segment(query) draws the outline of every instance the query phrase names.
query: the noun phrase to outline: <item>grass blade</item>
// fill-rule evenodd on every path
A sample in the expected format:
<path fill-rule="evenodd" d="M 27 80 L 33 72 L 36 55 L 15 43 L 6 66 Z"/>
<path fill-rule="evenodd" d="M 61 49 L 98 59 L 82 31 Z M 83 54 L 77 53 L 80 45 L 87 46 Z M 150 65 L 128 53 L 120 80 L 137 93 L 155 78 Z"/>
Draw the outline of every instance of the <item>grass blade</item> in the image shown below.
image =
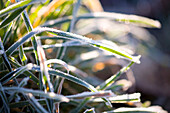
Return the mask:
<path fill-rule="evenodd" d="M 28 64 L 25 66 L 19 68 L 13 71 L 12 71 L 6 75 L 1 78 L 0 81 L 3 85 L 4 84 L 8 82 L 8 81 L 17 77 L 25 71 L 28 70 L 32 69 L 33 65 L 31 64 L 32 63 Z"/>
<path fill-rule="evenodd" d="M 140 102 L 140 98 L 141 94 L 139 93 L 132 93 L 134 94 L 129 94 L 119 95 L 107 98 L 112 102 L 110 103 L 120 103 L 135 102 Z M 91 99 L 88 101 L 89 103 L 94 102 L 103 102 L 103 100 L 99 98 L 95 98 Z"/>
<path fill-rule="evenodd" d="M 76 21 L 76 16 L 78 11 L 81 4 L 81 0 L 78 0 L 74 6 L 72 16 L 73 14 L 73 17 L 70 23 L 69 27 L 67 31 L 70 32 L 72 32 L 74 27 L 74 25 Z M 63 47 L 59 48 L 58 54 L 56 58 L 62 59 L 63 58 L 66 51 L 67 47 Z"/>
<path fill-rule="evenodd" d="M 8 14 L 9 13 L 21 8 L 22 8 L 29 5 L 42 2 L 42 0 L 24 0 L 26 1 L 22 1 L 11 5 L 6 8 L 1 10 L 0 13 L 0 17 L 1 17 Z"/>
<path fill-rule="evenodd" d="M 66 97 L 62 95 L 55 94 L 54 92 L 49 92 L 45 93 L 44 91 L 36 90 L 29 89 L 17 87 L 4 87 L 4 90 L 18 92 L 25 93 L 29 94 L 27 93 L 31 93 L 36 96 L 39 96 L 51 99 L 55 99 L 55 101 L 60 102 L 69 102 L 69 99 Z"/>
<path fill-rule="evenodd" d="M 23 72 L 24 75 L 29 76 L 30 79 L 34 81 L 34 82 L 38 84 L 39 83 L 39 79 L 33 74 L 29 71 L 27 71 Z M 11 57 L 8 57 L 10 62 L 11 62 L 11 65 L 12 63 L 15 67 L 20 68 L 21 68 L 21 65 L 20 64 L 16 62 L 15 58 Z"/>
<path fill-rule="evenodd" d="M 127 66 L 123 67 L 119 72 L 112 76 L 103 83 L 100 85 L 96 87 L 98 88 L 96 89 L 103 90 L 112 85 L 118 77 L 128 70 L 130 69 L 130 68 L 134 63 L 135 62 L 130 62 Z"/>
<path fill-rule="evenodd" d="M 92 97 L 106 97 L 115 96 L 113 92 L 109 90 L 108 91 L 104 91 L 94 92 L 85 92 L 73 95 L 66 96 L 66 97 L 71 99 L 74 98 L 79 98 Z"/>
<path fill-rule="evenodd" d="M 10 110 L 8 101 L 4 91 L 4 87 L 3 89 L 1 82 L 0 85 L 0 95 L 3 102 L 3 104 L 5 108 L 7 113 L 10 113 Z"/>
<path fill-rule="evenodd" d="M 23 12 L 26 7 L 27 6 L 23 7 L 19 9 L 15 10 L 17 11 L 12 12 L 12 14 L 11 14 L 3 20 L 0 24 L 0 28 L 2 28 L 8 25 L 9 23 L 10 25 L 10 21 L 11 22 L 16 18 Z"/>
<path fill-rule="evenodd" d="M 84 46 L 89 44 L 77 41 L 67 41 L 69 42 L 65 42 L 61 44 L 57 44 L 47 45 L 42 45 L 43 50 L 44 49 L 55 48 L 66 46 L 66 47 L 77 46 Z M 34 48 L 32 47 L 25 47 L 23 48 L 24 52 L 33 52 Z M 18 51 L 15 51 L 13 54 L 13 55 L 18 54 Z"/>
<path fill-rule="evenodd" d="M 19 54 L 22 64 L 25 65 L 27 64 L 27 58 L 25 54 L 23 49 L 23 45 L 22 44 L 19 48 Z"/>
<path fill-rule="evenodd" d="M 39 102 L 38 103 L 34 96 L 30 93 L 28 93 L 27 96 L 29 97 L 29 101 L 32 105 L 37 111 L 37 112 L 42 113 L 49 113 L 45 110 L 47 109 L 45 109 L 41 106 Z"/>
<path fill-rule="evenodd" d="M 140 56 L 133 56 L 127 53 L 120 50 L 118 49 L 120 48 L 115 48 L 111 46 L 98 41 L 92 40 L 86 37 L 84 37 L 80 35 L 72 34 L 74 33 L 65 32 L 58 30 L 50 28 L 37 28 L 35 29 L 16 42 L 9 48 L 8 49 L 7 51 L 6 49 L 6 54 L 9 55 L 11 55 L 17 48 L 18 47 L 22 44 L 28 39 L 34 35 L 39 33 L 47 31 L 56 35 L 63 36 L 64 39 L 65 37 L 69 39 L 76 40 L 82 42 L 89 43 L 91 45 L 104 50 L 107 51 L 108 51 L 121 57 L 122 58 L 123 58 L 127 59 L 136 63 L 140 63 L 139 58 L 140 60 Z"/>
<path fill-rule="evenodd" d="M 8 40 L 8 39 L 10 36 L 12 32 L 12 28 L 13 22 L 11 22 L 8 27 L 6 32 L 3 38 L 3 44 L 5 45 Z"/>
<path fill-rule="evenodd" d="M 133 15 L 122 14 L 118 13 L 108 12 L 96 12 L 94 13 L 88 13 L 77 17 L 77 21 L 81 19 L 93 19 L 91 18 L 98 19 L 108 19 L 118 22 L 122 22 L 127 24 L 131 24 L 143 27 L 154 28 L 160 28 L 161 26 L 160 22 L 156 20 L 154 20 L 144 17 Z M 58 25 L 72 20 L 73 17 L 71 16 L 67 16 L 69 17 L 63 17 L 56 20 L 52 20 L 48 21 L 41 26 L 45 27 L 50 27 Z"/>

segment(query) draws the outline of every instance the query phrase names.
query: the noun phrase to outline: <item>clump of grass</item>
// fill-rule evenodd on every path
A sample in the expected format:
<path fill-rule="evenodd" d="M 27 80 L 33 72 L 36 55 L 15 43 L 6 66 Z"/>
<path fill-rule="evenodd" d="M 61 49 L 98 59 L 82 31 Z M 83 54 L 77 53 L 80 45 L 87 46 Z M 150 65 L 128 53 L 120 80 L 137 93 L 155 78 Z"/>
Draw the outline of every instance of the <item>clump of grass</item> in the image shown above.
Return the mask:
<path fill-rule="evenodd" d="M 108 19 L 115 22 L 135 25 L 145 27 L 152 27 L 159 28 L 161 24 L 157 21 L 143 17 L 137 16 L 103 12 L 98 13 L 88 12 L 91 10 L 86 7 L 82 7 L 82 3 L 87 6 L 88 2 L 85 3 L 80 0 L 75 1 L 73 0 L 68 1 L 64 0 L 53 0 L 51 3 L 50 0 L 45 1 L 41 0 L 26 0 L 22 1 L 16 0 L 13 4 L 10 0 L 6 1 L 5 0 L 0 3 L 1 8 L 0 13 L 0 30 L 1 34 L 0 47 L 0 89 L 1 103 L 0 112 L 41 112 L 45 113 L 50 112 L 50 113 L 64 111 L 63 105 L 59 106 L 62 103 L 68 103 L 65 105 L 74 105 L 76 108 L 69 107 L 69 112 L 79 112 L 82 110 L 86 112 L 93 112 L 98 111 L 98 106 L 104 106 L 104 111 L 113 110 L 110 112 L 125 112 L 121 108 L 116 110 L 111 103 L 117 103 L 140 102 L 140 93 L 117 95 L 113 87 L 112 90 L 106 90 L 111 87 L 116 86 L 115 81 L 124 73 L 129 70 L 134 63 L 140 64 L 140 55 L 135 56 L 121 49 L 121 47 L 110 41 L 96 40 L 77 34 L 74 34 L 75 30 L 75 25 L 82 19 Z M 119 58 L 124 59 L 130 63 L 105 81 L 99 84 L 98 86 L 94 85 L 97 80 L 93 78 L 93 83 L 91 83 L 85 78 L 89 75 L 73 65 L 73 63 L 68 64 L 69 62 L 73 62 L 76 57 L 72 58 L 67 58 L 65 54 L 68 54 L 67 49 L 71 48 L 76 46 L 75 51 L 80 47 L 87 47 L 108 52 L 105 56 L 109 55 L 113 56 L 114 55 Z M 77 88 L 82 86 L 87 89 L 82 92 L 77 91 L 77 94 L 63 95 L 62 92 L 64 82 L 69 82 L 64 80 L 68 80 L 74 82 L 68 85 L 73 88 L 71 89 L 78 90 L 71 85 L 75 83 Z M 56 57 L 48 59 L 49 55 L 48 49 L 52 48 L 52 54 Z M 139 111 L 135 108 L 131 108 L 124 110 L 130 112 L 134 112 Z M 139 109 L 143 112 L 154 112 L 154 110 L 144 109 Z M 79 12 L 86 12 L 86 14 L 82 14 Z M 67 62 L 66 63 L 63 59 L 64 57 Z M 46 41 L 52 42 L 47 44 Z M 64 27 L 67 31 L 63 31 Z M 99 103 L 97 104 L 89 104 L 91 103 Z M 101 104 L 105 102 L 105 105 Z M 98 1 L 98 5 L 100 5 Z"/>

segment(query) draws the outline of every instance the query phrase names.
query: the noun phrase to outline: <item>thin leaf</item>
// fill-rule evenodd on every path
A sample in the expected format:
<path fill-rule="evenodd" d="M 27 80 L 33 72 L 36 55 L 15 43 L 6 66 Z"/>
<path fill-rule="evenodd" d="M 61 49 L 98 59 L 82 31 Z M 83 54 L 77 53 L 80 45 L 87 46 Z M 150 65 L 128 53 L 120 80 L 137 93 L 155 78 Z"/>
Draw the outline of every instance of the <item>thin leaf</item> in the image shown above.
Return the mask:
<path fill-rule="evenodd" d="M 73 11 L 72 13 L 73 17 L 71 21 L 68 29 L 67 32 L 72 32 L 76 21 L 76 16 L 78 11 L 81 4 L 81 0 L 78 0 L 74 6 Z M 62 59 L 63 58 L 66 51 L 67 47 L 63 46 L 65 47 L 62 47 L 58 49 L 58 53 L 56 58 Z"/>
<path fill-rule="evenodd" d="M 110 103 L 120 103 L 135 102 L 140 102 L 140 98 L 141 94 L 139 93 L 132 93 L 134 94 L 129 94 L 119 95 L 107 98 L 112 102 Z M 94 102 L 103 102 L 103 100 L 99 98 L 95 98 L 91 99 L 88 101 L 89 103 Z"/>
<path fill-rule="evenodd" d="M 22 44 L 19 48 L 19 55 L 21 59 L 23 65 L 26 65 L 27 63 L 27 58 L 23 49 L 23 45 Z"/>
<path fill-rule="evenodd" d="M 136 63 L 140 63 L 139 58 L 140 60 L 140 56 L 132 56 L 127 53 L 122 51 L 117 48 L 113 48 L 112 46 L 104 44 L 104 43 L 97 41 L 89 39 L 89 38 L 74 34 L 73 33 L 65 32 L 58 30 L 50 28 L 37 28 L 35 29 L 31 32 L 26 35 L 22 38 L 20 39 L 16 42 L 9 48 L 8 49 L 7 51 L 6 49 L 6 54 L 9 55 L 11 55 L 17 48 L 19 46 L 22 44 L 28 39 L 34 35 L 42 32 L 47 31 L 51 33 L 56 34 L 60 36 L 66 37 L 66 38 L 75 40 L 83 42 L 88 43 L 93 46 L 97 47 L 106 51 L 108 51 L 121 57 L 122 58 L 123 58 L 127 59 Z"/>
<path fill-rule="evenodd" d="M 8 14 L 8 13 L 12 12 L 16 10 L 24 7 L 32 4 L 39 3 L 43 2 L 45 0 L 24 0 L 26 1 L 22 1 L 11 5 L 6 8 L 1 10 L 0 13 L 0 17 L 1 17 Z"/>
<path fill-rule="evenodd" d="M 66 97 L 71 99 L 74 98 L 79 98 L 92 97 L 106 97 L 115 96 L 113 92 L 109 90 L 108 91 L 104 91 L 94 92 L 85 92 L 73 95 L 66 96 Z"/>
<path fill-rule="evenodd" d="M 36 90 L 29 89 L 17 87 L 4 87 L 4 90 L 16 92 L 26 93 L 27 94 L 32 93 L 33 95 L 47 98 L 51 99 L 55 99 L 55 101 L 62 102 L 69 102 L 69 99 L 66 97 L 62 95 L 55 94 L 54 92 L 47 92 L 45 93 L 44 91 Z"/>
<path fill-rule="evenodd" d="M 57 44 L 47 45 L 42 45 L 43 50 L 44 49 L 55 48 L 66 46 L 66 47 L 75 46 L 84 46 L 89 44 L 77 41 L 68 41 L 61 44 Z M 34 48 L 33 50 L 33 47 L 25 47 L 23 48 L 24 52 L 33 52 Z M 16 55 L 14 54 L 18 54 L 18 51 L 15 51 L 13 54 Z"/>
<path fill-rule="evenodd" d="M 35 35 L 34 34 L 32 38 L 31 36 L 31 40 L 33 47 L 35 58 L 37 65 L 39 65 L 38 55 L 37 50 L 37 46 L 38 44 L 37 39 Z M 33 27 L 31 23 L 28 15 L 26 11 L 24 11 L 22 15 L 23 18 L 27 29 L 30 33 L 33 29 Z M 41 80 L 43 80 L 42 76 L 39 75 L 39 81 L 40 79 L 39 84 L 41 91 L 43 88 L 43 81 Z"/>
<path fill-rule="evenodd" d="M 37 112 L 42 113 L 48 113 L 44 107 L 43 109 L 43 105 L 42 107 L 39 102 L 38 103 L 34 96 L 30 93 L 29 93 L 27 94 L 30 99 L 29 100 L 29 101 L 32 105 L 37 111 Z"/>
<path fill-rule="evenodd" d="M 4 89 L 2 86 L 1 82 L 0 84 L 0 95 L 3 102 L 4 107 L 5 107 L 7 113 L 10 113 L 9 103 L 5 94 Z"/>
<path fill-rule="evenodd" d="M 5 64 L 9 71 L 12 71 L 12 68 L 9 62 L 5 52 L 3 52 L 2 57 Z M 3 51 L 4 51 L 4 47 L 2 42 L 0 37 L 0 47 L 2 50 Z"/>
<path fill-rule="evenodd" d="M 10 21 L 11 22 L 16 18 L 23 12 L 26 7 L 27 6 L 23 7 L 19 9 L 15 10 L 17 11 L 12 12 L 12 14 L 11 14 L 3 20 L 0 24 L 0 28 L 2 28 L 8 25 L 9 23 L 10 25 Z"/>
<path fill-rule="evenodd" d="M 89 19 L 93 18 L 98 19 L 109 19 L 114 21 L 121 22 L 128 24 L 132 24 L 143 27 L 154 28 L 160 28 L 161 26 L 160 22 L 156 20 L 154 20 L 144 17 L 133 15 L 122 14 L 118 13 L 108 12 L 96 12 L 94 13 L 89 13 L 82 15 L 78 17 L 77 16 L 77 20 L 82 19 Z M 71 21 L 73 17 L 71 16 L 67 16 L 69 17 L 63 17 L 56 20 L 52 20 L 48 21 L 43 25 L 41 26 L 47 27 L 51 27 L 56 25 L 61 24 L 65 22 Z"/>
<path fill-rule="evenodd" d="M 38 78 L 33 74 L 29 71 L 27 71 L 23 72 L 24 75 L 29 76 L 30 79 L 34 81 L 34 82 L 38 84 L 39 82 Z M 8 57 L 8 58 L 11 63 L 12 64 L 16 66 L 14 67 L 19 67 L 17 68 L 22 67 L 18 62 L 17 63 L 14 57 Z"/>
<path fill-rule="evenodd" d="M 12 21 L 9 25 L 3 38 L 3 44 L 5 45 L 8 40 L 10 36 L 11 35 L 13 22 Z"/>
<path fill-rule="evenodd" d="M 56 63 L 64 66 L 67 71 L 68 74 L 69 72 L 69 68 L 67 63 L 59 59 L 50 59 L 46 61 L 47 66 L 49 64 Z"/>
<path fill-rule="evenodd" d="M 127 66 L 123 67 L 120 71 L 112 76 L 100 85 L 96 87 L 98 88 L 96 89 L 103 90 L 112 85 L 118 77 L 128 70 L 130 69 L 130 68 L 134 63 L 135 62 L 130 62 Z"/>
<path fill-rule="evenodd" d="M 46 58 L 45 53 L 42 47 L 41 46 L 40 40 L 37 47 L 37 50 L 40 63 L 40 67 L 42 79 L 44 74 L 45 75 L 47 79 L 47 82 L 49 86 L 50 92 L 54 92 L 54 89 L 50 79 L 50 75 L 49 75 L 47 66 L 46 62 Z M 42 81 L 44 81 L 43 79 Z M 45 86 L 45 83 L 44 84 Z"/>
<path fill-rule="evenodd" d="M 17 77 L 25 71 L 28 70 L 32 69 L 33 65 L 31 64 L 32 63 L 28 64 L 25 66 L 19 68 L 13 71 L 12 71 L 0 79 L 0 82 L 3 84 L 7 83 L 8 81 Z"/>

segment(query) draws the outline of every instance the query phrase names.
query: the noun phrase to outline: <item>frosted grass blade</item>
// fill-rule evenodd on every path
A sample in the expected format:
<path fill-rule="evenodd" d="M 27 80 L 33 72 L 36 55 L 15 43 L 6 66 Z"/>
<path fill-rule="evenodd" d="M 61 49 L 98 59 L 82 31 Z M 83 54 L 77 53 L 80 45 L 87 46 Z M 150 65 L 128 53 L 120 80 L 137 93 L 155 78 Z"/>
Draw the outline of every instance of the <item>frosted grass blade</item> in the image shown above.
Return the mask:
<path fill-rule="evenodd" d="M 43 0 L 24 0 L 26 1 L 22 1 L 11 5 L 6 8 L 1 10 L 0 13 L 0 17 L 1 17 L 8 14 L 8 13 L 12 12 L 16 10 L 24 7 L 32 4 L 39 3 L 43 2 Z"/>
<path fill-rule="evenodd" d="M 17 48 L 18 47 L 22 44 L 28 39 L 34 35 L 39 33 L 44 32 L 46 31 L 54 34 L 57 35 L 65 37 L 69 39 L 76 40 L 82 42 L 89 43 L 89 45 L 91 45 L 106 51 L 108 51 L 121 57 L 122 58 L 123 58 L 127 59 L 136 63 L 140 63 L 139 58 L 140 60 L 140 56 L 133 56 L 123 51 L 119 50 L 119 48 L 115 48 L 111 46 L 98 41 L 92 40 L 86 37 L 83 37 L 83 36 L 71 33 L 58 30 L 50 28 L 37 28 L 35 29 L 16 42 L 9 48 L 8 49 L 7 51 L 6 49 L 6 54 L 9 55 L 11 55 Z"/>
<path fill-rule="evenodd" d="M 0 29 L 8 25 L 9 23 L 10 25 L 10 21 L 11 22 L 16 18 L 23 12 L 26 7 L 23 7 L 13 12 L 11 13 L 13 14 L 11 14 L 3 20 L 0 24 Z"/>
<path fill-rule="evenodd" d="M 4 90 L 18 92 L 25 93 L 29 94 L 27 93 L 31 93 L 36 96 L 39 96 L 51 99 L 55 99 L 55 101 L 62 102 L 69 102 L 69 99 L 66 97 L 62 95 L 59 95 L 53 92 L 49 92 L 45 93 L 44 91 L 36 90 L 29 89 L 25 88 L 15 87 L 4 87 Z"/>
<path fill-rule="evenodd" d="M 1 82 L 0 85 L 0 95 L 3 102 L 3 104 L 7 113 L 10 113 L 9 103 L 5 94 L 4 89 L 2 86 Z"/>
<path fill-rule="evenodd" d="M 118 13 L 110 12 L 97 12 L 93 13 L 88 13 L 77 17 L 77 21 L 81 19 L 93 19 L 91 18 L 98 19 L 107 19 L 112 20 L 118 22 L 122 22 L 127 24 L 131 24 L 143 27 L 154 28 L 160 28 L 161 26 L 160 22 L 156 20 L 150 19 L 145 17 L 133 15 L 122 14 Z M 48 21 L 41 26 L 45 27 L 51 27 L 61 24 L 65 22 L 71 21 L 73 17 L 71 16 L 67 16 L 69 17 L 63 17 L 56 20 L 52 20 Z"/>
<path fill-rule="evenodd" d="M 28 93 L 27 96 L 29 97 L 29 101 L 32 105 L 37 111 L 37 112 L 42 113 L 48 113 L 44 107 L 42 106 L 41 105 L 39 102 L 37 102 L 36 98 L 30 93 Z"/>
<path fill-rule="evenodd" d="M 111 102 L 112 103 L 120 103 L 135 102 L 140 102 L 140 98 L 141 94 L 139 93 L 132 93 L 134 94 L 129 94 L 119 95 L 111 97 L 108 97 L 108 98 Z M 94 102 L 103 102 L 103 100 L 99 98 L 93 98 L 88 101 L 89 103 Z"/>

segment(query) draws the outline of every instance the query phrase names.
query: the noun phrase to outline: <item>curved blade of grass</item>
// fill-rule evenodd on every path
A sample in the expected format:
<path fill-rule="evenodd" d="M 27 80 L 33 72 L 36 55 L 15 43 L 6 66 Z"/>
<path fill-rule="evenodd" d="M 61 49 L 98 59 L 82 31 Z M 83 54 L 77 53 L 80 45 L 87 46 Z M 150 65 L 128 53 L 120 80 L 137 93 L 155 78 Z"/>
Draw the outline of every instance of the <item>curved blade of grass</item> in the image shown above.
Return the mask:
<path fill-rule="evenodd" d="M 77 17 L 77 20 L 84 19 L 92 19 L 90 18 L 99 19 L 109 19 L 114 21 L 121 22 L 128 24 L 132 24 L 143 27 L 154 28 L 160 28 L 161 26 L 160 22 L 156 20 L 150 19 L 145 17 L 133 15 L 122 14 L 118 13 L 108 12 L 96 12 L 94 13 L 88 13 Z M 55 26 L 59 24 L 61 24 L 65 22 L 71 21 L 73 17 L 71 16 L 67 16 L 69 17 L 63 17 L 56 20 L 52 20 L 48 21 L 43 25 L 42 26 L 46 27 L 50 27 Z"/>
<path fill-rule="evenodd" d="M 4 90 L 17 92 L 24 93 L 29 94 L 27 93 L 32 93 L 33 95 L 42 97 L 46 98 L 53 99 L 58 102 L 69 102 L 69 99 L 66 97 L 62 95 L 55 94 L 54 92 L 47 92 L 45 93 L 44 91 L 36 90 L 29 89 L 17 87 L 4 87 Z"/>
<path fill-rule="evenodd" d="M 34 82 L 38 84 L 39 83 L 39 79 L 33 74 L 29 71 L 27 71 L 23 72 L 24 75 L 29 76 L 30 79 L 34 81 Z M 19 68 L 20 67 L 23 67 L 18 63 L 16 61 L 13 57 L 8 57 L 8 58 L 11 63 L 11 64 L 16 65 L 14 66 Z"/>
<path fill-rule="evenodd" d="M 38 55 L 37 50 L 37 46 L 38 44 L 36 36 L 34 35 L 35 36 L 31 37 L 31 40 L 33 47 L 35 58 L 37 65 L 39 65 Z M 26 11 L 24 11 L 22 15 L 23 18 L 26 25 L 27 30 L 30 32 L 33 30 L 33 27 L 31 23 L 28 15 Z M 39 81 L 40 79 L 39 84 L 41 91 L 43 88 L 43 79 L 41 75 L 39 75 Z"/>
<path fill-rule="evenodd" d="M 0 17 L 1 17 L 8 14 L 8 13 L 12 12 L 16 10 L 24 7 L 32 4 L 39 3 L 43 2 L 45 0 L 24 0 L 26 1 L 22 1 L 11 5 L 6 8 L 1 10 L 0 13 Z"/>
<path fill-rule="evenodd" d="M 9 107 L 12 108 L 22 107 L 30 105 L 31 104 L 27 101 L 20 101 L 18 102 L 14 102 L 9 104 Z M 37 99 L 38 102 L 42 105 L 46 105 L 46 99 Z M 79 102 L 72 100 L 71 100 L 67 103 L 70 104 L 77 106 L 79 103 Z M 86 109 L 91 108 L 89 106 L 85 106 L 85 108 L 88 108 Z M 54 100 L 55 103 L 58 101 Z"/>
<path fill-rule="evenodd" d="M 50 92 L 54 92 L 54 89 L 50 79 L 50 75 L 49 75 L 47 66 L 46 62 L 46 58 L 45 53 L 42 47 L 41 46 L 41 42 L 39 41 L 38 43 L 37 50 L 40 63 L 41 75 L 43 79 L 43 75 L 45 75 L 47 79 L 47 82 L 49 86 Z M 45 86 L 45 83 L 44 84 Z"/>
<path fill-rule="evenodd" d="M 3 38 L 3 44 L 5 45 L 7 41 L 10 36 L 11 35 L 13 22 L 12 21 L 9 25 Z"/>
<path fill-rule="evenodd" d="M 8 25 L 9 23 L 10 25 L 10 21 L 11 22 L 16 18 L 23 12 L 26 7 L 27 6 L 23 7 L 19 9 L 15 10 L 17 11 L 12 12 L 12 14 L 11 14 L 3 20 L 0 24 L 0 28 L 2 28 Z"/>
<path fill-rule="evenodd" d="M 23 49 L 23 45 L 22 44 L 19 48 L 19 54 L 22 64 L 25 65 L 27 64 L 27 58 Z"/>
<path fill-rule="evenodd" d="M 66 38 L 76 40 L 82 42 L 88 43 L 93 46 L 96 47 L 97 47 L 106 51 L 108 51 L 121 57 L 122 58 L 123 58 L 127 59 L 136 63 L 140 63 L 139 58 L 140 60 L 140 56 L 133 56 L 127 53 L 122 51 L 117 48 L 115 48 L 109 45 L 107 45 L 101 42 L 89 39 L 89 38 L 81 36 L 82 35 L 72 34 L 74 33 L 65 32 L 58 30 L 50 28 L 37 28 L 35 29 L 16 42 L 10 47 L 9 47 L 7 51 L 6 49 L 6 54 L 9 55 L 10 55 L 22 44 L 28 39 L 34 35 L 39 33 L 47 31 L 56 35 L 63 36 L 63 38 L 66 37 Z"/>
<path fill-rule="evenodd" d="M 19 68 L 14 71 L 12 71 L 0 79 L 0 82 L 3 84 L 7 83 L 8 81 L 14 79 L 15 78 L 24 72 L 24 71 L 32 69 L 33 65 L 31 63 L 29 64 L 28 64 L 25 66 Z"/>
<path fill-rule="evenodd" d="M 36 109 L 38 113 L 48 113 L 45 108 L 44 109 L 42 105 L 41 107 L 41 105 L 31 93 L 28 93 L 27 96 L 29 97 L 29 101 L 31 105 L 32 103 L 32 106 Z"/>
<path fill-rule="evenodd" d="M 37 44 L 38 44 L 37 47 L 37 51 L 40 64 L 41 75 L 40 75 L 42 79 L 44 88 L 46 93 L 47 91 L 47 89 L 45 85 L 45 80 L 43 76 L 45 75 L 47 83 L 48 83 L 49 89 L 50 92 L 54 92 L 54 88 L 52 83 L 51 82 L 50 77 L 47 66 L 46 62 L 46 58 L 45 53 L 41 45 L 40 39 Z M 46 99 L 46 101 L 48 109 L 49 112 L 52 113 L 53 109 L 55 109 L 55 107 L 53 103 L 53 100 L 49 99 Z"/>
<path fill-rule="evenodd" d="M 12 71 L 12 68 L 9 62 L 5 52 L 3 52 L 2 57 L 4 62 L 6 66 L 9 71 Z M 4 47 L 2 42 L 0 37 L 0 47 L 2 50 L 3 51 L 4 51 Z"/>
<path fill-rule="evenodd" d="M 66 46 L 66 47 L 75 46 L 84 46 L 89 44 L 77 41 L 67 41 L 69 42 L 65 42 L 61 44 L 57 44 L 47 45 L 42 45 L 43 50 L 44 49 L 55 48 Z M 33 50 L 33 47 L 25 47 L 23 48 L 24 52 L 33 52 L 34 48 Z M 13 55 L 18 54 L 18 51 L 15 51 L 13 54 Z"/>
<path fill-rule="evenodd" d="M 7 113 L 10 113 L 9 103 L 5 94 L 4 89 L 2 86 L 1 81 L 0 83 L 0 95 L 3 102 L 3 104 L 5 108 Z"/>
<path fill-rule="evenodd" d="M 26 85 L 29 79 L 29 77 L 24 78 L 19 84 L 18 87 L 22 87 Z M 11 95 L 10 96 L 9 98 L 8 99 L 10 103 L 17 94 L 16 92 Z M 28 98 L 25 96 L 24 94 L 24 98 Z"/>
<path fill-rule="evenodd" d="M 48 70 L 50 75 L 60 76 L 61 77 L 67 79 L 80 85 L 85 87 L 93 92 L 98 92 L 98 90 L 96 90 L 93 86 L 86 82 L 78 78 L 66 73 L 62 72 L 58 70 L 56 70 L 49 68 Z M 35 65 L 34 65 L 32 69 L 32 70 L 39 71 L 40 71 L 40 67 Z M 108 103 L 105 104 L 108 104 L 110 107 L 111 105 L 107 99 L 108 98 L 103 98 L 104 101 Z"/>
<path fill-rule="evenodd" d="M 69 72 L 69 68 L 67 63 L 59 59 L 50 59 L 46 61 L 47 66 L 49 64 L 56 63 L 64 66 L 67 71 L 68 74 Z"/>
<path fill-rule="evenodd" d="M 130 68 L 134 63 L 135 62 L 130 62 L 127 66 L 123 67 L 120 71 L 112 76 L 103 83 L 96 87 L 98 88 L 96 89 L 103 90 L 112 85 L 118 77 L 128 70 L 130 69 Z"/>
<path fill-rule="evenodd" d="M 73 95 L 65 96 L 70 99 L 76 98 L 80 98 L 91 97 L 106 97 L 115 96 L 113 92 L 109 90 L 105 91 L 93 92 L 85 92 Z"/>
<path fill-rule="evenodd" d="M 112 76 L 108 79 L 106 80 L 107 81 L 98 86 L 97 87 L 98 90 L 103 90 L 113 84 L 118 77 L 123 73 L 127 71 L 130 67 L 130 66 L 134 64 L 133 60 L 130 64 L 123 68 L 116 74 Z M 72 111 L 75 112 L 79 112 L 84 106 L 91 98 L 89 96 L 88 98 L 84 99 L 78 107 L 74 110 Z"/>
<path fill-rule="evenodd" d="M 76 23 L 76 16 L 78 11 L 81 4 L 81 0 L 78 0 L 74 6 L 73 11 L 72 13 L 73 17 L 70 23 L 69 27 L 67 31 L 70 32 L 72 32 L 74 27 L 75 21 Z M 57 50 L 59 50 L 56 58 L 62 59 L 64 57 L 67 47 L 62 47 Z"/>
<path fill-rule="evenodd" d="M 127 94 L 121 95 L 110 97 L 107 98 L 112 102 L 110 103 L 120 103 L 135 102 L 140 102 L 140 98 L 141 94 L 139 93 L 135 93 L 131 94 Z M 94 102 L 103 102 L 103 100 L 99 98 L 95 98 L 91 99 L 88 101 L 89 103 Z"/>

